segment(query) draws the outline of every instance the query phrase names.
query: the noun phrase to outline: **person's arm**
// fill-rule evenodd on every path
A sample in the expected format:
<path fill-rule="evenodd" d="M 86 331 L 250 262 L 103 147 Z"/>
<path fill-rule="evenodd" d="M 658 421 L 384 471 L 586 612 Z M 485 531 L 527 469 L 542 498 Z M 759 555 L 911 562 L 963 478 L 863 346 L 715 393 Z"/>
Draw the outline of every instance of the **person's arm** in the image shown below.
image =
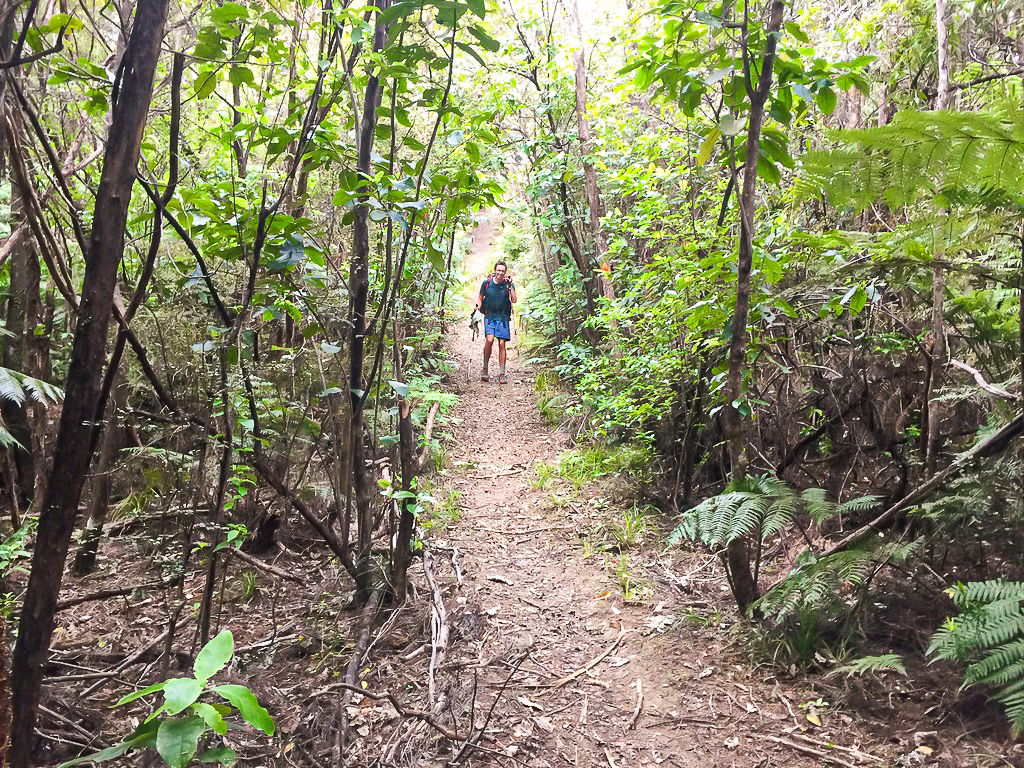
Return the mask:
<path fill-rule="evenodd" d="M 477 297 L 474 309 L 477 310 L 482 311 L 482 306 L 484 299 L 484 292 L 486 288 L 487 281 L 485 280 L 481 285 L 480 290 Z"/>
<path fill-rule="evenodd" d="M 517 302 L 517 297 L 515 288 L 510 276 L 509 281 L 509 295 L 511 303 L 514 304 Z"/>

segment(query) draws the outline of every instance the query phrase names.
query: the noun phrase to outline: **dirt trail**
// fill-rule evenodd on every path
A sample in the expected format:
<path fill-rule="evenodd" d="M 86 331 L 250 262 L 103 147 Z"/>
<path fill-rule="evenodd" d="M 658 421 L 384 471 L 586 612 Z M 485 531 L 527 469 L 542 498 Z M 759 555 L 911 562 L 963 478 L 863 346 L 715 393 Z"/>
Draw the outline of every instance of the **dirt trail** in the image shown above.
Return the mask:
<path fill-rule="evenodd" d="M 667 575 L 660 581 L 654 573 L 666 565 L 657 554 L 630 560 L 631 567 L 645 569 L 651 589 L 641 603 L 625 604 L 606 560 L 585 556 L 579 539 L 599 520 L 600 512 L 585 495 L 575 503 L 554 506 L 551 492 L 531 487 L 535 461 L 552 461 L 570 447 L 567 439 L 543 423 L 534 399 L 534 375 L 517 350 L 515 335 L 509 346 L 508 385 L 496 383 L 496 360 L 492 360 L 491 382 L 479 381 L 483 339 L 473 341 L 464 321 L 450 330 L 449 345 L 458 363 L 459 403 L 453 414 L 457 425 L 449 462 L 454 468 L 448 486 L 461 492 L 462 519 L 432 540 L 436 548 L 454 553 L 462 571 L 449 585 L 457 605 L 480 621 L 477 663 L 493 695 L 506 681 L 519 659 L 523 662 L 512 676 L 490 727 L 491 749 L 529 766 L 626 766 L 649 765 L 699 766 L 812 765 L 797 753 L 753 736 L 762 723 L 770 735 L 796 723 L 792 704 L 777 695 L 778 687 L 747 679 L 745 666 L 724 661 L 714 632 L 702 633 L 695 623 L 677 621 L 686 610 L 683 593 Z M 468 266 L 474 291 L 499 256 L 500 218 L 494 212 L 475 229 Z M 707 578 L 707 589 L 720 590 L 718 579 Z M 468 295 L 465 317 L 473 305 Z M 695 605 L 707 606 L 697 595 Z"/>

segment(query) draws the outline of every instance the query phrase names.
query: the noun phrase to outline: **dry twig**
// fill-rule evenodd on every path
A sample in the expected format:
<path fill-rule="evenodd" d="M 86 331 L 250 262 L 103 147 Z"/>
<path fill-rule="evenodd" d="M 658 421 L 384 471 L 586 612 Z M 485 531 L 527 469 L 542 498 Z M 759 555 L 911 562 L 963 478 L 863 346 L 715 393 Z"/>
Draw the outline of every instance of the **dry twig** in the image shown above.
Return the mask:
<path fill-rule="evenodd" d="M 617 648 L 625 635 L 629 630 L 622 626 L 614 642 L 604 651 L 592 660 L 585 666 L 556 681 L 549 686 L 553 688 L 559 688 L 581 676 L 587 672 L 599 663 Z"/>
<path fill-rule="evenodd" d="M 638 677 L 636 685 L 637 687 L 637 704 L 627 730 L 633 730 L 637 723 L 642 710 L 643 700 L 644 699 L 642 683 L 642 679 Z"/>

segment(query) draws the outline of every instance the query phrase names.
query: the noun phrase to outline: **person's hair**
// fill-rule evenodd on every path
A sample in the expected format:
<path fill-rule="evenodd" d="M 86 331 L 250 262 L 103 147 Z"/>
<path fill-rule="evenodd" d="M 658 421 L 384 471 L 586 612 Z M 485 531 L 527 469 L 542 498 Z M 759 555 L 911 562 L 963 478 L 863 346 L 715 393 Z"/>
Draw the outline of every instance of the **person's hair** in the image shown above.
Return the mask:
<path fill-rule="evenodd" d="M 499 260 L 495 262 L 494 267 L 495 270 L 500 265 L 505 267 L 507 272 L 507 268 L 508 268 L 506 263 L 503 259 L 499 259 Z"/>

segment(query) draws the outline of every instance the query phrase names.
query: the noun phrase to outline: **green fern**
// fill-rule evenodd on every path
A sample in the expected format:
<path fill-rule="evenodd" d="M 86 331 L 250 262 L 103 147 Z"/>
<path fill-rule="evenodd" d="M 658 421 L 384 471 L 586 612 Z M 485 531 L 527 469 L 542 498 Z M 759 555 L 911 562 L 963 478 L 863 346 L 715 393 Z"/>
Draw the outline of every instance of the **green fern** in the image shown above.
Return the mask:
<path fill-rule="evenodd" d="M 900 112 L 890 125 L 865 130 L 840 132 L 834 136 L 842 146 L 830 152 L 811 153 L 804 158 L 805 174 L 800 183 L 803 194 L 827 194 L 833 201 L 864 207 L 881 200 L 893 208 L 925 201 L 946 206 L 960 202 L 991 209 L 1021 210 L 1024 200 L 1024 111 L 1014 110 L 985 112 Z"/>
<path fill-rule="evenodd" d="M 669 546 L 677 546 L 683 539 L 698 540 L 710 546 L 723 546 L 744 536 L 752 535 L 761 540 L 781 530 L 804 512 L 818 523 L 835 515 L 869 508 L 877 502 L 873 497 L 863 497 L 840 504 L 828 501 L 823 490 L 814 487 L 799 494 L 786 483 L 768 475 L 753 477 L 745 477 L 730 484 L 723 493 L 708 499 L 684 513 L 669 538 Z"/>
<path fill-rule="evenodd" d="M 866 584 L 870 576 L 881 566 L 904 562 L 914 554 L 921 543 L 917 541 L 907 543 L 893 541 L 876 546 L 870 541 L 860 547 L 836 553 L 827 557 L 812 560 L 790 573 L 786 580 L 765 594 L 755 606 L 762 614 L 780 623 L 799 611 L 823 609 L 846 599 Z"/>
<path fill-rule="evenodd" d="M 963 679 L 963 686 L 984 685 L 992 687 L 992 697 L 1003 705 L 1016 736 L 1024 731 L 1024 583 L 1001 580 L 958 584 L 947 591 L 958 610 L 957 616 L 949 618 L 934 634 L 927 653 L 935 658 L 966 663 Z"/>
<path fill-rule="evenodd" d="M 897 654 L 884 654 L 882 655 L 861 657 L 845 664 L 836 667 L 829 672 L 829 676 L 844 674 L 848 677 L 879 673 L 889 671 L 894 671 L 906 676 L 908 675 L 905 664 Z"/>
<path fill-rule="evenodd" d="M 19 406 L 23 405 L 27 398 L 43 404 L 48 404 L 58 402 L 63 399 L 63 392 L 58 388 L 46 382 L 36 379 L 0 366 L 0 400 L 7 400 Z"/>

